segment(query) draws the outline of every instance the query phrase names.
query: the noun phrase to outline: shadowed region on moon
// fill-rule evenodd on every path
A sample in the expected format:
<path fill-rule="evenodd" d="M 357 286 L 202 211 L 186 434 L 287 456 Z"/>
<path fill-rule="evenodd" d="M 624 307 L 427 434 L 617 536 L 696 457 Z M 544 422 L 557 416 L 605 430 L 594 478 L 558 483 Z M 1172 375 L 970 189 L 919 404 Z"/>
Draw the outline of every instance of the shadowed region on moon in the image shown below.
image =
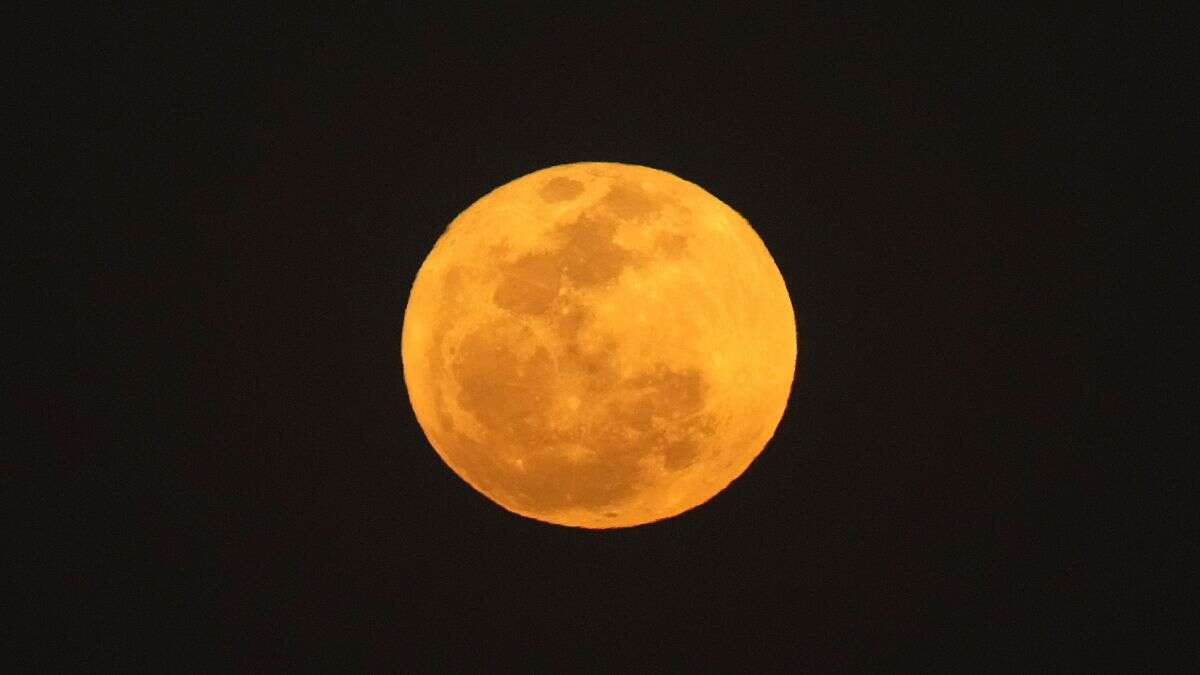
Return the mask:
<path fill-rule="evenodd" d="M 502 278 L 493 298 L 497 306 L 521 314 L 540 314 L 546 312 L 567 283 L 574 288 L 585 288 L 614 280 L 632 259 L 630 252 L 614 243 L 613 239 L 618 224 L 597 210 L 593 209 L 562 225 L 553 233 L 559 247 L 553 253 L 534 253 L 524 255 L 511 264 L 502 266 Z M 615 186 L 601 201 L 625 219 L 651 210 L 653 204 L 636 188 Z M 678 251 L 684 245 L 676 238 L 667 239 L 666 245 Z"/>
<path fill-rule="evenodd" d="M 556 202 L 570 200 L 579 196 L 584 191 L 584 186 L 578 181 L 563 177 L 557 177 L 549 181 L 544 185 L 539 194 L 545 201 L 552 202 Z"/>
<path fill-rule="evenodd" d="M 546 312 L 550 306 L 559 295 L 562 286 L 563 266 L 560 256 L 547 254 L 530 254 L 522 257 L 512 264 L 504 267 L 499 285 L 493 297 L 496 305 L 516 313 L 538 315 Z"/>
<path fill-rule="evenodd" d="M 620 182 L 612 186 L 599 203 L 611 209 L 619 218 L 632 218 L 648 214 L 658 210 L 658 204 L 635 184 Z"/>
<path fill-rule="evenodd" d="M 687 238 L 679 234 L 669 233 L 663 232 L 656 237 L 655 244 L 656 251 L 660 253 L 665 257 L 669 259 L 676 259 L 686 250 Z"/>

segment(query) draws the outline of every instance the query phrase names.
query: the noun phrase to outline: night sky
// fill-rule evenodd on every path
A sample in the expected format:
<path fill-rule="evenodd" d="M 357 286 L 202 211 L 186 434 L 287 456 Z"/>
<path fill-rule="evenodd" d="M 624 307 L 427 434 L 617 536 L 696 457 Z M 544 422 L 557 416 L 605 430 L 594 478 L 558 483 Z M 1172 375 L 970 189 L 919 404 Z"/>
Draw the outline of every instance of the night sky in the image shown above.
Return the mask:
<path fill-rule="evenodd" d="M 1122 45 L 1133 19 L 1008 10 L 982 15 L 839 9 L 752 13 L 733 5 L 652 16 L 612 7 L 579 14 L 569 2 L 556 10 L 476 9 L 456 15 L 349 7 L 291 15 L 139 12 L 22 24 L 49 37 L 22 55 L 18 83 L 31 88 L 28 183 L 53 186 L 36 208 L 55 244 L 25 256 L 56 279 L 30 298 L 30 308 L 66 323 L 43 337 L 63 384 L 29 389 L 27 430 L 50 440 L 34 519 L 17 518 L 18 624 L 32 631 L 10 655 L 26 666 L 259 669 L 273 666 L 561 670 L 584 666 L 897 670 L 957 666 L 971 672 L 1139 663 L 1178 656 L 1196 611 L 1172 589 L 1183 577 L 1171 538 L 1147 539 L 1128 504 L 1154 476 L 1134 452 L 1109 446 L 1125 429 L 1119 393 L 1132 321 L 1125 296 L 1130 234 L 1093 188 L 1130 128 L 1145 124 L 1134 52 Z M 491 188 L 547 165 L 611 160 L 660 168 L 701 185 L 746 217 L 773 254 L 794 301 L 800 354 L 789 406 L 774 438 L 745 474 L 707 504 L 667 521 L 628 530 L 590 531 L 548 525 L 504 512 L 449 471 L 424 438 L 407 400 L 398 351 L 403 312 L 416 270 L 448 222 Z M 1161 606 L 1192 617 L 1149 627 Z"/>

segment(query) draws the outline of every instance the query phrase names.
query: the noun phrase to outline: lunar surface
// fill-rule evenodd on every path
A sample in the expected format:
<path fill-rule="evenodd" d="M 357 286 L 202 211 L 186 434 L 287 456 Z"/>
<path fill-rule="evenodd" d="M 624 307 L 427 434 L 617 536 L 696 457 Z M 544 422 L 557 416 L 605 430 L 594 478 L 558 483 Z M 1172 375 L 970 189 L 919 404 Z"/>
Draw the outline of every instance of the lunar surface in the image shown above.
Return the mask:
<path fill-rule="evenodd" d="M 761 239 L 739 214 L 703 189 L 672 174 L 641 166 L 610 163 L 580 163 L 545 168 L 498 187 L 463 211 L 440 237 L 417 274 L 405 313 L 401 345 L 405 381 L 417 421 L 445 463 L 475 489 L 509 511 L 550 523 L 589 528 L 629 527 L 671 517 L 707 501 L 743 473 L 772 437 L 785 409 L 795 368 L 796 332 L 792 306 L 782 277 Z"/>

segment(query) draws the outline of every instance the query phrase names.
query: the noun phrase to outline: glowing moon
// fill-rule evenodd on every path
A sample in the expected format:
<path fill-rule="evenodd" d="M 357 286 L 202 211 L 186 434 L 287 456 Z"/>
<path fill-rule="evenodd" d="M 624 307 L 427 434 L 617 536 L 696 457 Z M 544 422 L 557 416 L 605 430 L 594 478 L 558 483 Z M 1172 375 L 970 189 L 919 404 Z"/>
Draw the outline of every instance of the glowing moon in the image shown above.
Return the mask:
<path fill-rule="evenodd" d="M 511 512 L 558 524 L 592 528 L 627 527 L 673 516 L 709 500 L 743 472 L 771 439 L 785 409 L 795 369 L 796 331 L 791 302 L 782 277 L 764 244 L 741 215 L 698 186 L 658 169 L 614 163 L 577 163 L 546 168 L 509 182 L 476 201 L 450 224 L 418 271 L 405 312 L 401 348 L 405 381 L 418 422 L 445 463 L 474 488 Z"/>

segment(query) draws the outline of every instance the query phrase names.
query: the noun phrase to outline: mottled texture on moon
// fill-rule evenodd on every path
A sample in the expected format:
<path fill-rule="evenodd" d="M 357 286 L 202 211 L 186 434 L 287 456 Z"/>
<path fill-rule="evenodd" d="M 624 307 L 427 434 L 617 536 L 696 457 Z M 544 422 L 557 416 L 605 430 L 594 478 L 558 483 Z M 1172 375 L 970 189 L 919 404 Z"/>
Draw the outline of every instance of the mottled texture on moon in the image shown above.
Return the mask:
<path fill-rule="evenodd" d="M 670 517 L 707 501 L 746 469 L 772 436 L 784 412 L 795 368 L 796 336 L 792 306 L 781 275 L 764 244 L 740 215 L 695 184 L 648 167 L 607 163 L 579 163 L 546 168 L 507 183 L 475 202 L 453 221 L 420 268 L 406 310 L 402 339 L 404 375 L 416 417 L 436 451 L 459 476 L 505 509 L 543 521 L 590 528 L 626 527 Z"/>

